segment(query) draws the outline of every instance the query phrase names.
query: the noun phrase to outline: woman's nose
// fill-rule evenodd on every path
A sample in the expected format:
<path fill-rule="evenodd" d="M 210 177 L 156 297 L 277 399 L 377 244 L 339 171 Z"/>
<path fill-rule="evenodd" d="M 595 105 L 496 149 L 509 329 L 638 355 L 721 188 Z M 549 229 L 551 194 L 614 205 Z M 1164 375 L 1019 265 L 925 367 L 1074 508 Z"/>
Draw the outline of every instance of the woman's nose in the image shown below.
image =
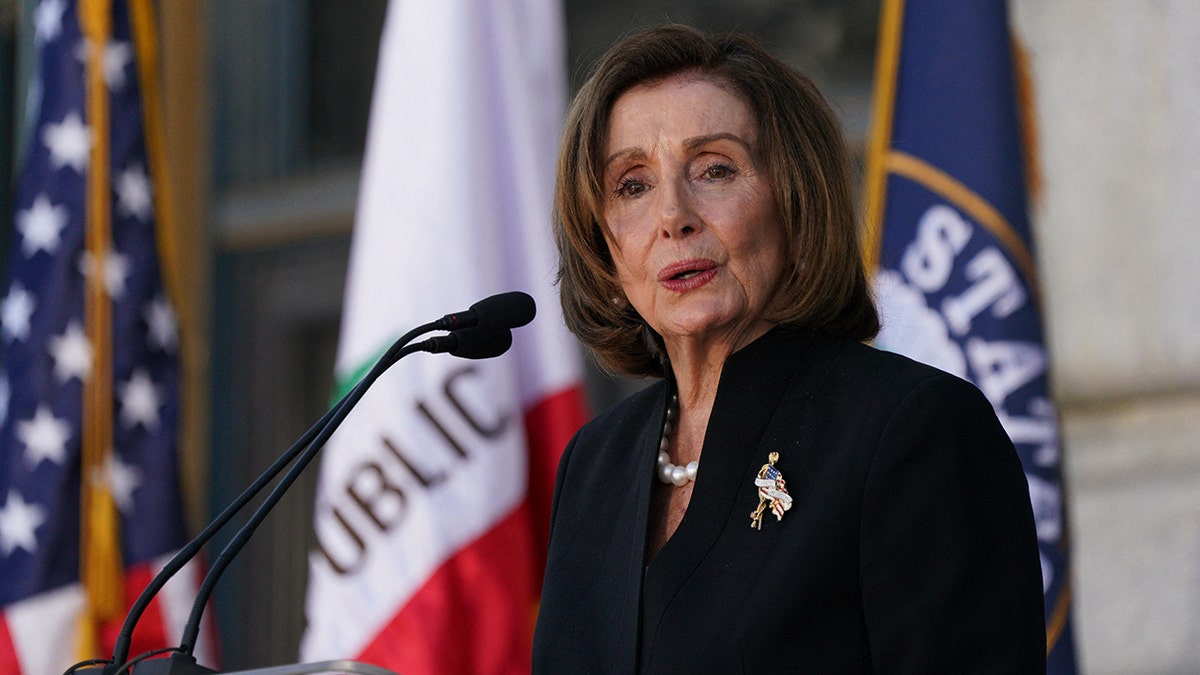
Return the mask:
<path fill-rule="evenodd" d="M 660 185 L 658 192 L 660 216 L 660 236 L 667 238 L 686 236 L 698 231 L 700 227 L 700 220 L 692 202 L 692 196 L 683 181 L 671 181 L 664 185 Z"/>

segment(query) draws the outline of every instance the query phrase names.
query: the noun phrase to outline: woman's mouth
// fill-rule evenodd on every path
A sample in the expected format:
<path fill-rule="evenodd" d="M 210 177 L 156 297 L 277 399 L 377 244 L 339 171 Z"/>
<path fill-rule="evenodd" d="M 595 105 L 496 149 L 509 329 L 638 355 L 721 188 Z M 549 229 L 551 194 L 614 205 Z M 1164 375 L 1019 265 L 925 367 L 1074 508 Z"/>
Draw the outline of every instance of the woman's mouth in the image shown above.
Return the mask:
<path fill-rule="evenodd" d="M 661 269 L 657 276 L 658 281 L 666 289 L 677 292 L 683 292 L 697 288 L 705 284 L 715 276 L 719 268 L 716 262 L 710 259 L 692 259 L 671 264 Z"/>

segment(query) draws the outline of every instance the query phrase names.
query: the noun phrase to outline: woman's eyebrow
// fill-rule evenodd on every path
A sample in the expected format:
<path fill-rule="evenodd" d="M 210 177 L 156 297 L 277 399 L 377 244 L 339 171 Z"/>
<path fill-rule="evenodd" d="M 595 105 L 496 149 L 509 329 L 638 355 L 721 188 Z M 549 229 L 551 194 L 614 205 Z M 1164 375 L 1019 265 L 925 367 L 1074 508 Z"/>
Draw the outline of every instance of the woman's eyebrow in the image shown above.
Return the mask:
<path fill-rule="evenodd" d="M 622 159 L 644 159 L 647 155 L 645 151 L 638 147 L 632 146 L 615 152 L 608 156 L 605 160 L 603 166 L 606 171 L 613 162 Z"/>
<path fill-rule="evenodd" d="M 684 146 L 689 149 L 695 148 L 717 140 L 728 140 L 733 141 L 745 147 L 748 151 L 752 149 L 752 145 L 742 137 L 731 132 L 718 132 L 716 133 L 703 135 L 690 138 L 684 141 Z"/>
<path fill-rule="evenodd" d="M 744 147 L 748 151 L 754 151 L 751 143 L 735 133 L 729 132 L 718 132 L 689 138 L 684 141 L 684 147 L 690 150 L 718 140 L 730 140 Z M 614 162 L 621 159 L 644 159 L 648 154 L 639 147 L 629 147 L 617 151 L 609 155 L 605 160 L 603 166 L 605 170 Z"/>

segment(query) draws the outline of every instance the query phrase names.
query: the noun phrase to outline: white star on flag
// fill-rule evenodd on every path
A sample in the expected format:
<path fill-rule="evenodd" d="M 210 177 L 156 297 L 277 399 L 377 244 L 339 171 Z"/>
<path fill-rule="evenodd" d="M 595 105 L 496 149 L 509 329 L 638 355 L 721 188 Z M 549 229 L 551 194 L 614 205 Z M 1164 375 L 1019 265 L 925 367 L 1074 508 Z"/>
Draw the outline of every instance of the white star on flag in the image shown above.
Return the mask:
<path fill-rule="evenodd" d="M 72 321 L 62 335 L 51 337 L 49 345 L 49 350 L 53 358 L 55 375 L 60 382 L 65 382 L 76 376 L 81 381 L 85 381 L 91 373 L 93 351 L 89 341 L 79 321 Z"/>
<path fill-rule="evenodd" d="M 134 164 L 118 175 L 114 188 L 118 197 L 118 211 L 124 215 L 132 215 L 142 222 L 147 222 L 152 212 L 151 184 L 145 169 L 141 164 Z"/>
<path fill-rule="evenodd" d="M 110 297 L 115 301 L 119 300 L 125 295 L 125 283 L 128 276 L 130 267 L 127 257 L 119 253 L 109 251 L 104 257 L 105 262 L 103 272 L 104 285 Z M 90 279 L 97 266 L 92 255 L 85 250 L 80 257 L 79 268 L 86 278 Z"/>
<path fill-rule="evenodd" d="M 39 43 L 44 43 L 55 39 L 61 31 L 63 14 L 65 9 L 62 0 L 45 0 L 40 3 L 35 11 L 34 21 L 36 38 Z"/>
<path fill-rule="evenodd" d="M 123 88 L 126 82 L 125 69 L 132 61 L 133 52 L 130 43 L 125 41 L 114 41 L 105 46 L 103 60 L 103 65 L 106 83 L 111 91 Z"/>
<path fill-rule="evenodd" d="M 142 472 L 135 466 L 122 462 L 114 453 L 110 452 L 105 461 L 104 467 L 98 470 L 93 479 L 100 484 L 107 487 L 121 513 L 128 515 L 134 511 L 133 493 L 142 483 Z"/>
<path fill-rule="evenodd" d="M 68 223 L 69 211 L 66 207 L 53 205 L 45 194 L 39 194 L 30 209 L 18 212 L 16 217 L 17 227 L 22 236 L 21 247 L 25 257 L 32 257 L 39 249 L 53 255 L 61 242 L 61 233 Z"/>
<path fill-rule="evenodd" d="M 155 430 L 159 424 L 159 414 L 158 410 L 160 405 L 159 395 L 155 386 L 145 369 L 138 368 L 132 374 L 129 380 L 118 385 L 118 393 L 121 405 L 120 418 L 123 425 L 127 428 L 132 428 L 139 423 L 147 430 Z"/>
<path fill-rule="evenodd" d="M 0 507 L 0 554 L 7 557 L 17 548 L 21 548 L 32 554 L 36 552 L 37 546 L 36 531 L 47 519 L 44 509 L 35 504 L 26 503 L 20 493 L 10 489 L 3 507 Z"/>
<path fill-rule="evenodd" d="M 33 296 L 18 283 L 14 281 L 9 292 L 0 303 L 0 333 L 9 340 L 24 340 L 29 336 L 30 328 L 30 320 L 35 307 Z"/>
<path fill-rule="evenodd" d="M 152 346 L 169 353 L 173 352 L 178 344 L 177 323 L 176 316 L 170 303 L 160 294 L 152 301 L 146 305 L 142 314 L 148 325 L 148 341 Z"/>
<path fill-rule="evenodd" d="M 124 41 L 111 41 L 105 45 L 102 57 L 102 65 L 105 81 L 110 91 L 117 91 L 123 88 L 126 82 L 125 69 L 132 61 L 133 53 L 131 43 Z M 77 59 L 83 64 L 87 64 L 90 41 L 85 40 L 79 44 L 74 53 Z"/>
<path fill-rule="evenodd" d="M 70 112 L 60 124 L 47 124 L 43 133 L 43 140 L 50 152 L 50 162 L 56 168 L 70 166 L 82 174 L 88 164 L 92 133 L 82 121 L 78 112 Z"/>
<path fill-rule="evenodd" d="M 32 471 L 45 459 L 64 466 L 66 458 L 66 444 L 70 437 L 70 428 L 67 422 L 55 417 L 49 407 L 39 403 L 33 419 L 16 422 L 16 437 L 26 446 L 25 461 Z"/>

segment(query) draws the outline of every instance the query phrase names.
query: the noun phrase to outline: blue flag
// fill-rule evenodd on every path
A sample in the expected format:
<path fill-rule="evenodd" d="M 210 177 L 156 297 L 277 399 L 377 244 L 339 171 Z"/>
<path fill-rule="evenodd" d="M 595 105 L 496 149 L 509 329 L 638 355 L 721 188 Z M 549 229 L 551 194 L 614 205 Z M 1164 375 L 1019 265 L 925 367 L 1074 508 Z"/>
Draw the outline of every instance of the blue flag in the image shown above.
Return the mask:
<path fill-rule="evenodd" d="M 4 672 L 29 673 L 60 672 L 77 659 L 105 657 L 127 606 L 127 594 L 139 592 L 164 556 L 181 545 L 185 534 L 177 474 L 180 371 L 177 325 L 160 269 L 155 198 L 148 159 L 139 73 L 129 10 L 124 1 L 106 0 L 84 9 L 74 0 L 42 0 L 34 15 L 39 65 L 30 93 L 28 140 L 15 201 L 8 276 L 0 303 L 0 664 Z M 159 607 L 164 622 L 150 621 L 136 647 L 158 645 L 179 635 L 169 627 L 167 607 Z"/>
<path fill-rule="evenodd" d="M 1055 674 L 1076 672 L 1070 616 L 1070 583 L 1065 503 L 1062 492 L 1060 433 L 1048 385 L 1038 280 L 1028 219 L 1027 179 L 1014 52 L 1004 0 L 885 0 L 881 29 L 872 138 L 868 153 L 868 262 L 873 263 L 883 325 L 877 345 L 921 360 L 973 381 L 989 399 L 1018 451 L 1029 483 L 1040 548 L 1046 606 L 1048 671 Z"/>

